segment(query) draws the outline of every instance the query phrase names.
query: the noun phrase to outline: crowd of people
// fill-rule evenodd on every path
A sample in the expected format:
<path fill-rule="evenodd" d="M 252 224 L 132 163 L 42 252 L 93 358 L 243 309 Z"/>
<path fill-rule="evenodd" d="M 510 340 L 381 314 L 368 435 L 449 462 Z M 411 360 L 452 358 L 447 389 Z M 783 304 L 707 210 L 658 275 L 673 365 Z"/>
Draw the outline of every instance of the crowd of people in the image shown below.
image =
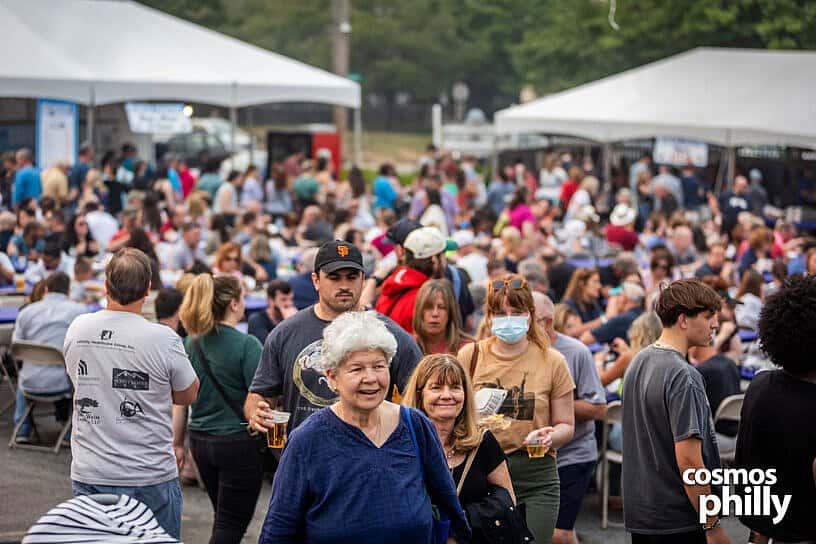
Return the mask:
<path fill-rule="evenodd" d="M 240 542 L 252 518 L 265 473 L 275 472 L 260 542 L 578 542 L 575 523 L 593 481 L 600 449 L 623 452 L 622 474 L 612 475 L 633 542 L 730 542 L 716 514 L 699 523 L 699 498 L 711 489 L 685 483 L 683 471 L 720 468 L 722 452 L 731 451 L 737 467 L 778 469 L 774 493 L 794 496 L 781 524 L 754 515 L 740 518 L 758 542 L 803 542 L 816 539 L 816 525 L 808 514 L 816 500 L 816 432 L 808 417 L 816 407 L 816 367 L 808 356 L 816 335 L 816 240 L 789 223 L 764 217 L 767 200 L 758 171 L 736 176 L 720 196 L 691 168 L 654 167 L 648 154 L 601 183 L 591 158 L 553 152 L 535 174 L 521 159 L 502 167 L 494 179 L 471 156 L 460 160 L 429 145 L 413 181 L 405 186 L 387 163 L 369 184 L 360 168 L 342 172 L 322 150 L 313 161 L 298 153 L 270 167 L 267 181 L 256 167 L 222 173 L 218 162 L 201 158 L 200 172 L 169 155 L 156 167 L 140 159 L 130 144 L 97 160 L 93 146 L 82 144 L 76 165 L 37 170 L 26 148 L 4 157 L 0 222 L 0 289 L 31 292 L 17 318 L 12 340 L 49 344 L 64 351 L 67 370 L 24 363 L 20 372 L 14 432 L 19 445 L 35 440 L 25 392 L 71 396 L 57 407 L 58 420 L 71 418 L 72 484 L 74 495 L 123 494 L 145 503 L 166 535 L 180 538 L 182 503 L 179 475 L 202 480 L 214 509 L 211 543 Z M 746 389 L 741 423 L 712 420 L 722 402 Z M 599 443 L 610 401 L 622 401 L 623 420 Z M 289 436 L 280 456 L 266 442 L 283 413 Z"/>

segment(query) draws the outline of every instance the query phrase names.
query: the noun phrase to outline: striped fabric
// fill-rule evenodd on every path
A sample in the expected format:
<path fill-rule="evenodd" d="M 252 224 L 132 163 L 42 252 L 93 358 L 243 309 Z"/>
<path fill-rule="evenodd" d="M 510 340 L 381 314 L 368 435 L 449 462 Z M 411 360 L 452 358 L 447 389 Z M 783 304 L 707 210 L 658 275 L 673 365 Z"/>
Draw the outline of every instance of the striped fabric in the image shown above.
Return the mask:
<path fill-rule="evenodd" d="M 148 507 L 137 500 L 122 494 L 115 504 L 103 505 L 86 496 L 76 497 L 57 506 L 41 518 L 29 530 L 22 542 L 26 544 L 45 543 L 56 544 L 104 542 L 112 544 L 129 543 L 162 544 L 178 543 L 179 541 L 171 537 L 161 528 Z"/>

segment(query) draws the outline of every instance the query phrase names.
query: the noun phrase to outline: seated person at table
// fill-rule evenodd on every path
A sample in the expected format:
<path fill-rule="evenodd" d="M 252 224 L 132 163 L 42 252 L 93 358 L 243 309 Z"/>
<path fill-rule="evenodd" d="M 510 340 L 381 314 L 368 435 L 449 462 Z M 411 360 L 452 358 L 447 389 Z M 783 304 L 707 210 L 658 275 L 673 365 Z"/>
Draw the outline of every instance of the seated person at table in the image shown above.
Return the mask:
<path fill-rule="evenodd" d="M 248 319 L 248 333 L 254 336 L 263 344 L 269 334 L 281 321 L 297 312 L 297 310 L 294 306 L 292 289 L 290 285 L 284 281 L 280 280 L 272 280 L 268 285 L 266 290 L 268 303 L 267 308 L 262 311 L 251 314 Z"/>
<path fill-rule="evenodd" d="M 740 384 L 741 377 L 740 372 L 734 360 L 718 352 L 717 347 L 711 346 L 699 346 L 689 349 L 689 358 L 703 377 L 706 393 L 712 413 L 716 415 L 717 410 L 724 398 L 741 393 Z M 735 442 L 734 438 L 737 434 L 738 422 L 734 421 L 720 421 L 715 424 L 720 449 L 724 451 L 732 450 Z"/>
<path fill-rule="evenodd" d="M 74 276 L 71 282 L 71 300 L 82 303 L 87 303 L 104 298 L 104 285 L 100 283 L 93 283 L 93 261 L 87 257 L 78 257 L 74 264 Z"/>
<path fill-rule="evenodd" d="M 201 239 L 201 226 L 197 223 L 191 221 L 184 224 L 181 230 L 181 236 L 174 245 L 165 265 L 167 268 L 175 270 L 187 270 L 197 259 L 206 263 L 207 257 L 199 247 Z"/>
<path fill-rule="evenodd" d="M 62 350 L 67 329 L 75 317 L 88 312 L 88 307 L 70 301 L 68 295 L 71 281 L 64 272 L 56 272 L 45 280 L 46 293 L 42 300 L 30 304 L 21 310 L 17 318 L 11 342 L 26 341 L 50 345 Z M 22 392 L 44 394 L 55 394 L 71 390 L 71 386 L 64 367 L 60 366 L 28 365 L 24 364 L 20 372 L 14 416 L 15 426 L 26 412 L 26 402 Z M 56 402 L 56 416 L 58 421 L 65 422 L 70 416 L 71 400 Z M 30 418 L 21 425 L 16 437 L 16 443 L 29 443 L 32 429 Z"/>
<path fill-rule="evenodd" d="M 0 286 L 11 285 L 14 283 L 15 269 L 11 260 L 6 253 L 0 252 Z"/>
<path fill-rule="evenodd" d="M 595 269 L 585 268 L 580 268 L 575 270 L 571 278 L 562 302 L 574 310 L 581 319 L 582 323 L 578 329 L 579 335 L 586 331 L 591 330 L 603 324 L 606 317 L 599 301 L 602 285 L 599 272 Z"/>
<path fill-rule="evenodd" d="M 633 322 L 644 312 L 643 308 L 645 293 L 641 286 L 633 282 L 623 282 L 620 293 L 610 299 L 607 310 L 607 315 L 613 315 L 600 326 L 590 331 L 586 331 L 581 335 L 580 340 L 588 345 L 595 343 L 608 343 L 618 337 L 628 341 L 628 331 Z"/>
<path fill-rule="evenodd" d="M 58 241 L 50 241 L 45 244 L 40 260 L 34 261 L 29 261 L 25 276 L 26 281 L 32 284 L 47 278 L 51 274 L 58 271 L 66 274 L 70 276 L 71 270 L 67 262 L 62 259 L 62 254 L 60 245 Z"/>

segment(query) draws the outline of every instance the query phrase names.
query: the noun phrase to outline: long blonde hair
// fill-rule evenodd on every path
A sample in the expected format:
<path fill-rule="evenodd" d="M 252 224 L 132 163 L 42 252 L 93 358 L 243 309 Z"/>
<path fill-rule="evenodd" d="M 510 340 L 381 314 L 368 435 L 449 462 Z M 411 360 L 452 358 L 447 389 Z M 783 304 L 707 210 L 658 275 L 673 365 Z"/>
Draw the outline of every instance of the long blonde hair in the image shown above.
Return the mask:
<path fill-rule="evenodd" d="M 648 312 L 636 318 L 630 327 L 628 333 L 630 340 L 630 347 L 633 353 L 637 353 L 657 340 L 660 336 L 662 332 L 662 325 L 660 320 L 656 313 L 652 312 Z"/>
<path fill-rule="evenodd" d="M 402 400 L 402 404 L 424 412 L 423 403 L 423 390 L 433 377 L 435 384 L 463 387 L 464 392 L 464 405 L 454 424 L 452 434 L 454 451 L 465 453 L 478 446 L 481 440 L 481 432 L 477 425 L 473 386 L 465 370 L 456 358 L 448 354 L 432 354 L 424 357 L 418 362 L 411 377 L 406 386 Z"/>
<path fill-rule="evenodd" d="M 223 320 L 231 302 L 243 296 L 241 282 L 236 277 L 229 275 L 213 276 L 209 274 L 201 274 L 195 277 L 187 289 L 179 311 L 180 320 L 190 335 L 197 336 L 209 332 L 214 328 L 217 322 Z"/>

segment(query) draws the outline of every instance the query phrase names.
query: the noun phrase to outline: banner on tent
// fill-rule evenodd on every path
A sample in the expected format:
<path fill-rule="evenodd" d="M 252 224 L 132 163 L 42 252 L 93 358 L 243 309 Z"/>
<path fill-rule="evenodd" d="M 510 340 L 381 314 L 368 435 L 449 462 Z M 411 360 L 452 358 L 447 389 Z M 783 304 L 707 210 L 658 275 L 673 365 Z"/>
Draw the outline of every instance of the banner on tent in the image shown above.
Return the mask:
<path fill-rule="evenodd" d="M 184 103 L 125 103 L 125 109 L 131 132 L 139 134 L 164 134 L 187 133 L 192 132 L 192 125 L 189 118 L 184 114 Z"/>
<path fill-rule="evenodd" d="M 686 166 L 690 163 L 697 167 L 706 167 L 708 164 L 708 146 L 706 143 L 697 141 L 673 138 L 656 138 L 653 151 L 653 159 L 655 163 L 682 167 Z"/>
<path fill-rule="evenodd" d="M 41 168 L 45 169 L 57 162 L 66 162 L 71 165 L 75 164 L 78 147 L 78 109 L 75 103 L 57 100 L 41 99 L 37 101 L 36 132 L 36 149 L 37 165 Z"/>

